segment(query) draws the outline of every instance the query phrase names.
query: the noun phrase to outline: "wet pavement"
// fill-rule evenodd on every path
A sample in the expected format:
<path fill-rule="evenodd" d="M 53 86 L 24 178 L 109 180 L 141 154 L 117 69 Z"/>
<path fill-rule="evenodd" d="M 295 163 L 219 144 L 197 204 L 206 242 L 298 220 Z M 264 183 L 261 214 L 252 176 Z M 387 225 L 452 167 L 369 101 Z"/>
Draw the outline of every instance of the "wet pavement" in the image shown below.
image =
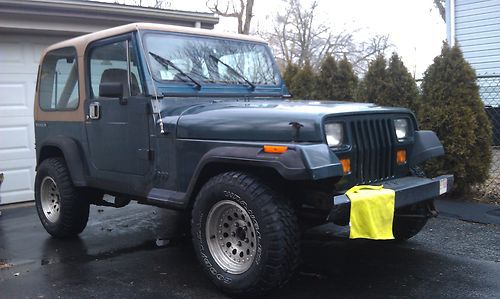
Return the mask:
<path fill-rule="evenodd" d="M 0 298 L 221 298 L 225 296 L 214 288 L 197 263 L 192 247 L 187 240 L 170 239 L 178 234 L 177 214 L 168 210 L 134 204 L 121 209 L 92 207 L 89 225 L 79 238 L 63 241 L 52 238 L 42 229 L 33 206 L 1 210 L 0 219 Z M 445 218 L 432 219 L 420 234 L 405 244 L 389 242 L 347 241 L 331 238 L 326 227 L 321 233 L 306 235 L 303 246 L 303 263 L 299 272 L 286 287 L 272 292 L 270 297 L 291 298 L 389 298 L 393 297 L 448 298 L 500 298 L 500 226 L 480 224 Z"/>

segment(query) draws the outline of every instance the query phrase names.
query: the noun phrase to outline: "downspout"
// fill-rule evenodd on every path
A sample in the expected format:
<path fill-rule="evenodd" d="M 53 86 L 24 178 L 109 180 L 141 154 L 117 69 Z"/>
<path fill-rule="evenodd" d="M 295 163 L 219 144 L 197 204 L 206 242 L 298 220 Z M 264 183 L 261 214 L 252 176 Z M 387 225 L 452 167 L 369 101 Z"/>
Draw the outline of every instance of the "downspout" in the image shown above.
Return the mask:
<path fill-rule="evenodd" d="M 448 41 L 451 47 L 453 47 L 455 44 L 456 39 L 455 28 L 455 0 L 449 0 L 450 2 L 450 34 L 449 41 Z"/>

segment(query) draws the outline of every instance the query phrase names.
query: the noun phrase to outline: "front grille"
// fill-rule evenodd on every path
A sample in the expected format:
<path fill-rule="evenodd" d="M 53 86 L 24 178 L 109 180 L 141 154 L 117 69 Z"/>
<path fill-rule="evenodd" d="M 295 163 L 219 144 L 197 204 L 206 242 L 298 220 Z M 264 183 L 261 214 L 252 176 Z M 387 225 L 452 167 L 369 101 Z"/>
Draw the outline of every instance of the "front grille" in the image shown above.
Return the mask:
<path fill-rule="evenodd" d="M 350 123 L 353 137 L 353 158 L 355 164 L 353 168 L 357 183 L 362 184 L 371 183 L 389 179 L 394 177 L 394 142 L 395 138 L 393 128 L 392 119 L 375 119 L 355 120 Z"/>

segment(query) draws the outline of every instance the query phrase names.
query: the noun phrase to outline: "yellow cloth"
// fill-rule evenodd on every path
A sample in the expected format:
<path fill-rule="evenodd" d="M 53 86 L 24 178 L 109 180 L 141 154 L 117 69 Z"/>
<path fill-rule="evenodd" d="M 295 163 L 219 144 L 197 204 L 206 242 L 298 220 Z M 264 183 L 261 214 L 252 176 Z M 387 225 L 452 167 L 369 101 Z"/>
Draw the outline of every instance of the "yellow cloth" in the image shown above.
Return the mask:
<path fill-rule="evenodd" d="M 392 230 L 393 224 L 395 205 L 395 194 L 394 190 L 388 189 L 384 189 L 383 186 L 359 185 L 351 188 L 346 193 L 351 202 L 350 223 L 350 239 L 361 238 L 379 240 L 383 240 L 394 239 Z"/>

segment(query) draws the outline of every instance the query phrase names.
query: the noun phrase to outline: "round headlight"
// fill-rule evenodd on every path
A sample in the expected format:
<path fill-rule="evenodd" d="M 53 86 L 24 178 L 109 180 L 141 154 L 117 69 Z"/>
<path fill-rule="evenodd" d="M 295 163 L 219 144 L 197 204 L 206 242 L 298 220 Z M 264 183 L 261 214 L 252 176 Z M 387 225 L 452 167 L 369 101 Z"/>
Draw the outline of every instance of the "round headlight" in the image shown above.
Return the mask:
<path fill-rule="evenodd" d="M 340 146 L 343 142 L 344 133 L 343 130 L 343 125 L 340 123 L 331 123 L 325 125 L 325 129 L 326 139 L 329 146 L 333 147 Z"/>
<path fill-rule="evenodd" d="M 409 131 L 409 127 L 408 120 L 406 119 L 395 119 L 394 122 L 395 132 L 398 139 L 398 140 L 405 139 L 407 136 L 408 138 Z"/>

